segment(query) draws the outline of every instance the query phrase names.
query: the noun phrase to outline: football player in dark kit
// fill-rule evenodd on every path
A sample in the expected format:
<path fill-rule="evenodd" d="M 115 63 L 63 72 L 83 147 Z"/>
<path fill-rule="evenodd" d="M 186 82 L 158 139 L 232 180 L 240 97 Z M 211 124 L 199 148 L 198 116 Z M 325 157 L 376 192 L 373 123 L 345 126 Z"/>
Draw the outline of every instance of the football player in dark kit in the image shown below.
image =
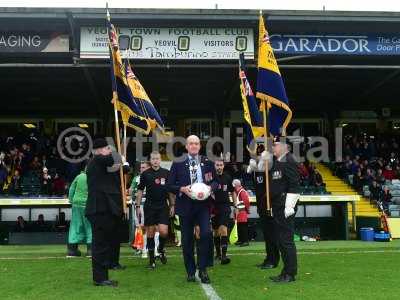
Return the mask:
<path fill-rule="evenodd" d="M 151 167 L 142 173 L 140 177 L 140 181 L 137 190 L 136 205 L 137 219 L 141 219 L 140 205 L 142 200 L 143 191 L 146 189 L 146 199 L 143 210 L 144 214 L 144 224 L 146 228 L 147 240 L 147 248 L 149 255 L 149 268 L 154 269 L 156 265 L 155 262 L 155 245 L 154 236 L 158 225 L 159 237 L 159 245 L 158 250 L 162 264 L 166 264 L 167 260 L 164 249 L 166 240 L 168 236 L 168 231 L 169 217 L 174 215 L 174 200 L 171 196 L 169 206 L 168 203 L 168 195 L 167 182 L 169 171 L 166 169 L 160 167 L 161 157 L 160 153 L 154 150 L 150 155 L 150 161 Z"/>
<path fill-rule="evenodd" d="M 284 137 L 278 137 L 274 140 L 273 147 L 274 162 L 269 172 L 270 186 L 270 195 L 275 231 L 276 229 L 279 248 L 284 266 L 280 275 L 270 277 L 271 280 L 278 283 L 288 283 L 294 281 L 297 273 L 297 258 L 296 247 L 294 241 L 294 226 L 295 214 L 297 209 L 296 204 L 300 196 L 300 177 L 297 163 L 292 155 L 289 151 L 288 146 Z"/>
<path fill-rule="evenodd" d="M 236 195 L 235 195 L 232 183 L 232 179 L 230 175 L 224 172 L 224 161 L 221 159 L 217 159 L 214 164 L 216 172 L 216 181 L 218 184 L 218 188 L 214 192 L 214 211 L 215 215 L 212 219 L 214 234 L 214 244 L 216 252 L 216 259 L 220 260 L 222 265 L 229 264 L 231 259 L 227 257 L 228 241 L 228 225 L 230 218 L 231 211 L 229 193 L 232 193 L 233 202 L 236 206 Z"/>
<path fill-rule="evenodd" d="M 87 174 L 88 198 L 86 205 L 85 214 L 92 227 L 92 268 L 94 285 L 99 286 L 117 286 L 117 282 L 108 279 L 108 269 L 112 269 L 117 270 L 126 268 L 119 264 L 119 254 L 120 248 L 118 231 L 123 215 L 123 205 L 119 172 L 120 165 L 124 159 L 117 153 L 112 151 L 106 140 L 102 138 L 98 138 L 93 142 L 94 156 L 88 162 L 86 174 Z M 129 171 L 129 164 L 124 165 L 124 172 Z"/>
<path fill-rule="evenodd" d="M 265 165 L 266 153 L 263 145 L 259 145 L 257 149 L 257 154 L 260 158 L 258 165 L 255 160 L 251 159 L 246 173 L 252 173 L 252 176 L 255 188 L 257 211 L 259 218 L 259 224 L 261 227 L 265 243 L 265 248 L 266 256 L 263 262 L 257 266 L 262 269 L 269 269 L 276 268 L 279 262 L 280 258 L 278 246 L 278 242 L 276 232 L 274 225 L 273 219 L 270 213 L 267 213 L 266 198 Z M 271 166 L 272 161 L 268 164 Z M 262 157 L 260 155 L 264 153 Z"/>

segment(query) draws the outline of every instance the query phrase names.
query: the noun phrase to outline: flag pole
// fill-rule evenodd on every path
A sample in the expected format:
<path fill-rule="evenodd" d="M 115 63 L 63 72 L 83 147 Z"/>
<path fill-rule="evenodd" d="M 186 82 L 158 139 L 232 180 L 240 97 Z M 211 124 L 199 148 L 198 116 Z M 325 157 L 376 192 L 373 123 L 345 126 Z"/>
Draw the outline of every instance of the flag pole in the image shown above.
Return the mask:
<path fill-rule="evenodd" d="M 127 126 L 125 122 L 123 122 L 123 154 L 127 162 L 128 159 L 127 156 Z M 128 179 L 128 175 L 126 174 L 124 174 L 124 182 L 125 190 L 127 185 Z M 125 205 L 126 209 L 128 209 L 128 205 L 127 201 L 128 201 L 126 194 L 125 195 Z"/>
<path fill-rule="evenodd" d="M 116 90 L 113 90 L 112 99 L 111 101 L 113 105 L 114 110 L 115 124 L 115 130 L 116 138 L 117 150 L 120 155 L 122 155 L 121 152 L 121 145 L 119 127 L 118 112 L 117 103 L 118 99 Z M 121 164 L 119 172 L 121 185 L 120 188 L 121 188 L 121 192 L 123 203 L 123 208 L 125 213 L 127 213 L 127 205 L 126 188 L 123 171 L 123 165 Z M 108 21 L 110 22 L 110 16 L 108 8 L 108 1 L 106 4 L 106 16 Z M 111 50 L 110 51 L 110 59 L 112 63 L 112 67 L 113 65 L 113 56 Z M 113 45 L 110 45 L 110 50 L 112 46 Z M 115 85 L 115 82 L 112 84 Z"/>
<path fill-rule="evenodd" d="M 117 150 L 120 155 L 122 155 L 121 148 L 120 132 L 119 125 L 118 115 L 117 104 L 117 96 L 115 90 L 113 93 L 113 99 L 112 101 L 114 106 L 115 126 L 116 142 L 117 146 Z M 123 165 L 121 164 L 119 172 L 120 173 L 121 189 L 121 193 L 122 195 L 124 212 L 126 213 L 127 211 L 127 205 L 126 188 L 124 176 L 123 171 Z"/>
<path fill-rule="evenodd" d="M 264 150 L 268 152 L 269 151 L 268 146 L 268 140 L 269 132 L 267 119 L 269 115 L 269 105 L 268 101 L 260 100 L 265 102 L 260 105 L 264 105 L 263 114 L 264 128 L 265 132 L 264 137 Z M 266 200 L 267 216 L 272 216 L 269 188 L 269 162 L 267 158 L 265 161 L 265 180 Z M 262 10 L 259 10 L 259 14 L 261 18 L 263 14 Z"/>
<path fill-rule="evenodd" d="M 124 155 L 126 159 L 127 157 L 127 139 L 126 141 L 127 137 L 127 127 L 125 123 L 124 122 L 123 129 L 123 155 Z"/>
<path fill-rule="evenodd" d="M 265 180 L 266 200 L 267 216 L 272 216 L 271 206 L 270 202 L 269 183 L 269 162 L 267 158 L 265 161 Z M 263 112 L 264 127 L 265 131 L 264 138 L 264 147 L 265 151 L 269 152 L 268 147 L 268 126 L 267 119 L 269 112 L 269 107 L 268 103 L 264 103 L 263 105 L 265 106 Z"/>

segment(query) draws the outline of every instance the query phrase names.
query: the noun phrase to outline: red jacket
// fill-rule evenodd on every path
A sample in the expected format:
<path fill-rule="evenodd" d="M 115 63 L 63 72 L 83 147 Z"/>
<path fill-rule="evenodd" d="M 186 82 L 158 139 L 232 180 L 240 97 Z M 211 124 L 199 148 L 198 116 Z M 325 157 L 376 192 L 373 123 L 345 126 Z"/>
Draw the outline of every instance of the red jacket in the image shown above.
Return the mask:
<path fill-rule="evenodd" d="M 243 202 L 245 206 L 245 209 L 239 211 L 237 215 L 237 222 L 240 223 L 247 223 L 248 221 L 248 215 L 250 212 L 250 206 L 249 197 L 247 191 L 242 187 L 235 187 L 235 192 L 237 196 L 238 200 Z"/>
<path fill-rule="evenodd" d="M 382 173 L 382 174 L 385 178 L 387 180 L 391 180 L 396 178 L 395 173 L 393 170 L 389 170 L 385 169 Z"/>

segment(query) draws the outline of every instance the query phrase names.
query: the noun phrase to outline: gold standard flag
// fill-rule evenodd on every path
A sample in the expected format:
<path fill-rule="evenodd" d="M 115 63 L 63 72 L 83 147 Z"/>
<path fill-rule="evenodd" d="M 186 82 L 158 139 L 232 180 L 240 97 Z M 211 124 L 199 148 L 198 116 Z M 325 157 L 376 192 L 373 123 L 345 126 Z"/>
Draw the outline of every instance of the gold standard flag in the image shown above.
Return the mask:
<path fill-rule="evenodd" d="M 121 114 L 124 125 L 131 127 L 145 134 L 149 134 L 151 130 L 150 122 L 147 118 L 142 108 L 133 97 L 126 74 L 126 66 L 122 61 L 119 48 L 117 31 L 110 21 L 110 15 L 107 10 L 107 26 L 109 38 L 111 69 L 111 77 L 113 93 L 113 101 L 116 101 L 117 107 Z"/>
<path fill-rule="evenodd" d="M 268 105 L 269 109 L 268 122 L 269 133 L 274 136 L 279 135 L 286 135 L 286 128 L 290 121 L 292 116 L 292 112 L 290 108 L 284 85 L 277 62 L 274 55 L 272 47 L 270 43 L 269 36 L 264 24 L 263 16 L 260 13 L 259 24 L 258 59 L 258 69 L 257 82 L 256 97 L 261 100 L 260 109 L 262 112 Z"/>
<path fill-rule="evenodd" d="M 264 135 L 263 119 L 257 105 L 256 99 L 246 75 L 246 72 L 244 58 L 244 54 L 240 52 L 239 61 L 239 69 L 240 87 L 242 99 L 243 109 L 245 124 L 245 128 L 246 140 L 248 149 L 250 149 L 251 144 L 255 139 Z"/>

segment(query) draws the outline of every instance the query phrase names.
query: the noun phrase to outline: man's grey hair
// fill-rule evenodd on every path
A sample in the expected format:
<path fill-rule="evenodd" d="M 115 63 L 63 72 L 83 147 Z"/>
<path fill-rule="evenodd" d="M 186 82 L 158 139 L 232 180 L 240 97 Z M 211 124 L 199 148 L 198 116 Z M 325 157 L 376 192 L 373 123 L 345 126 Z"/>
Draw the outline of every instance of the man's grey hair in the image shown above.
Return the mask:
<path fill-rule="evenodd" d="M 191 135 L 187 137 L 186 140 L 186 144 L 188 144 L 189 140 L 194 139 L 198 140 L 200 143 L 200 138 L 198 136 L 194 135 Z"/>
<path fill-rule="evenodd" d="M 232 184 L 234 187 L 239 186 L 241 186 L 241 181 L 238 179 L 234 179 L 232 182 Z"/>

